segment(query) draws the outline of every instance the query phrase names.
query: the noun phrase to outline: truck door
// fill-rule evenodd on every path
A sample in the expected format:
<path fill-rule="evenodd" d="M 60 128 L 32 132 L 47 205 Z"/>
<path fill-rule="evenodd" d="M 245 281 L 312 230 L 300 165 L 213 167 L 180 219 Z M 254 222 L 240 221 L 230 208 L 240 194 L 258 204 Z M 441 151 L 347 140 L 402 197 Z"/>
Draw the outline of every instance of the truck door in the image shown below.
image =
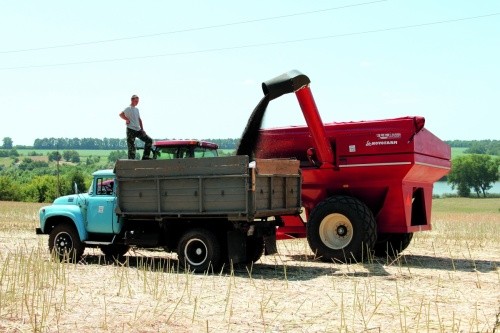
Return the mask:
<path fill-rule="evenodd" d="M 99 178 L 93 183 L 97 185 L 92 189 L 93 193 L 89 196 L 87 210 L 87 232 L 111 234 L 119 232 L 118 225 L 118 218 L 114 211 L 116 200 L 114 184 L 114 179 L 109 179 Z"/>

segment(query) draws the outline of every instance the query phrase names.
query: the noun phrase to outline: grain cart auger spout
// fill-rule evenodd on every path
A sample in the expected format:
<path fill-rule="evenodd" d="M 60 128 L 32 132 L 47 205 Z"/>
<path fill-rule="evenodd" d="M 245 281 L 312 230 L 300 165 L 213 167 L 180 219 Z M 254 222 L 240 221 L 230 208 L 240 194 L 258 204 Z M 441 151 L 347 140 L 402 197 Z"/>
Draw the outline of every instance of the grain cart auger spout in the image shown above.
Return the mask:
<path fill-rule="evenodd" d="M 322 260 L 347 262 L 365 260 L 372 254 L 386 256 L 401 252 L 409 245 L 414 232 L 431 230 L 432 187 L 434 183 L 450 171 L 451 148 L 425 128 L 425 119 L 421 115 L 369 121 L 323 123 L 310 90 L 310 80 L 306 75 L 294 70 L 263 83 L 262 88 L 265 95 L 253 112 L 245 129 L 238 152 L 260 158 L 299 159 L 302 179 L 302 203 L 304 210 L 302 217 L 288 216 L 283 218 L 284 225 L 277 230 L 278 239 L 306 237 L 313 253 Z M 306 121 L 305 125 L 265 129 L 259 129 L 268 103 L 281 95 L 294 92 Z"/>
<path fill-rule="evenodd" d="M 295 93 L 305 118 L 307 125 L 311 130 L 311 136 L 315 146 L 308 151 L 309 156 L 312 160 L 314 154 L 316 159 L 315 163 L 321 166 L 331 167 L 333 163 L 333 154 L 331 146 L 327 139 L 327 137 L 321 117 L 318 111 L 311 91 L 309 87 L 310 79 L 305 75 L 298 71 L 294 70 L 262 83 L 262 89 L 265 95 L 252 113 L 238 148 L 237 155 L 253 155 L 256 143 L 258 142 L 259 132 L 264 114 L 270 101 L 288 93 Z"/>

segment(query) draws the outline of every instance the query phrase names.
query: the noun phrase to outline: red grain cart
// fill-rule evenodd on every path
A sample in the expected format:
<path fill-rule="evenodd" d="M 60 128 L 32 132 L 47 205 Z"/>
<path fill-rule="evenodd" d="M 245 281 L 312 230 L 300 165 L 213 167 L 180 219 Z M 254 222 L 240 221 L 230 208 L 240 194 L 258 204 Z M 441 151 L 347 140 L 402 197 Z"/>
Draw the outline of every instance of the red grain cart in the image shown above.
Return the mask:
<path fill-rule="evenodd" d="M 293 158 L 299 160 L 302 176 L 302 204 L 305 210 L 301 217 L 283 216 L 284 225 L 278 228 L 278 239 L 306 237 L 313 252 L 323 260 L 347 262 L 366 259 L 369 252 L 378 255 L 392 255 L 405 249 L 409 244 L 414 232 L 431 229 L 432 185 L 450 171 L 451 148 L 425 128 L 425 118 L 414 116 L 382 120 L 323 124 L 309 86 L 310 81 L 307 76 L 297 71 L 292 71 L 261 84 L 265 95 L 260 104 L 265 109 L 269 101 L 287 93 L 295 93 L 305 118 L 307 125 L 283 128 L 263 129 L 259 130 L 258 143 L 253 149 L 256 158 Z M 253 115 L 260 112 L 258 105 Z"/>

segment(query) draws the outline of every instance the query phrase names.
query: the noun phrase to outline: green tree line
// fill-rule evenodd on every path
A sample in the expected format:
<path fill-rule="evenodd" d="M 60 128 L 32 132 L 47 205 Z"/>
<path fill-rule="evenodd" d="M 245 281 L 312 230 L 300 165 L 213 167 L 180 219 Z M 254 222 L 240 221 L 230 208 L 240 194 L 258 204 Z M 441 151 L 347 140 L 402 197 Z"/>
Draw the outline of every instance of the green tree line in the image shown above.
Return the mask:
<path fill-rule="evenodd" d="M 455 148 L 467 148 L 463 153 L 472 154 L 485 154 L 489 155 L 500 156 L 500 140 L 474 140 L 470 141 L 460 140 L 454 140 L 450 141 L 445 141 L 450 147 Z"/>
<path fill-rule="evenodd" d="M 76 183 L 80 191 L 85 191 L 90 185 L 92 172 L 99 169 L 112 168 L 116 160 L 127 158 L 126 149 L 111 150 L 107 157 L 95 156 L 88 156 L 82 160 L 77 149 L 54 150 L 46 153 L 47 159 L 39 159 L 41 154 L 34 149 L 26 156 L 21 156 L 13 146 L 11 140 L 4 140 L 4 149 L 0 149 L 0 200 L 13 201 L 44 202 L 50 202 L 59 196 L 74 193 L 74 184 Z M 473 192 L 476 196 L 486 197 L 488 191 L 499 178 L 500 157 L 492 156 L 492 154 L 465 154 L 452 159 L 452 168 L 447 178 L 448 183 L 457 189 L 459 196 L 469 197 Z M 235 149 L 238 140 L 232 139 L 207 139 L 207 141 L 218 142 L 221 149 Z M 471 144 L 470 149 L 475 145 Z"/>
<path fill-rule="evenodd" d="M 9 137 L 4 137 L 1 148 L 6 149 L 18 148 L 49 149 L 64 150 L 62 149 L 84 150 L 103 149 L 101 150 L 127 149 L 126 139 L 108 138 L 101 139 L 97 138 L 48 138 L 36 139 L 32 146 L 14 146 L 13 140 Z M 453 148 L 467 148 L 465 153 L 474 154 L 484 154 L 500 156 L 500 140 L 449 140 L 445 142 Z M 239 139 L 233 138 L 222 139 L 210 138 L 201 140 L 209 141 L 218 144 L 221 149 L 236 149 L 239 143 Z"/>
<path fill-rule="evenodd" d="M 15 146 L 13 140 L 9 137 L 5 137 L 3 140 L 3 144 L 0 148 L 7 149 L 17 148 L 30 149 L 43 149 L 66 150 L 116 150 L 127 149 L 126 139 L 108 138 L 101 139 L 97 138 L 48 138 L 36 139 L 33 144 L 33 146 Z M 239 142 L 239 139 L 215 139 L 210 138 L 201 140 L 217 143 L 220 149 L 231 149 L 235 150 Z M 162 139 L 154 139 L 157 140 L 169 140 L 167 137 Z"/>
<path fill-rule="evenodd" d="M 79 191 L 85 191 L 90 185 L 92 178 L 91 174 L 98 169 L 112 168 L 116 160 L 127 158 L 127 152 L 123 150 L 111 151 L 106 159 L 99 156 L 91 156 L 81 159 L 77 150 L 51 151 L 46 154 L 47 158 L 42 160 L 37 159 L 41 154 L 34 151 L 25 156 L 20 156 L 15 148 L 8 150 L 0 150 L 0 157 L 3 157 L 3 162 L 0 166 L 0 200 L 9 201 L 44 202 L 50 202 L 60 196 L 74 193 L 74 185 L 76 184 Z"/>

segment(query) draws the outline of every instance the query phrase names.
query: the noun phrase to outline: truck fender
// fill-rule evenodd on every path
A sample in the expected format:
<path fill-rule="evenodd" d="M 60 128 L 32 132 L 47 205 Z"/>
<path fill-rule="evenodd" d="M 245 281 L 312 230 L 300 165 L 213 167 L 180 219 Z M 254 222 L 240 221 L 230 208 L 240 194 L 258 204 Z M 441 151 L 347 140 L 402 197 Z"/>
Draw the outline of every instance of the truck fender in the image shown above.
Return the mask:
<path fill-rule="evenodd" d="M 54 219 L 58 219 L 62 217 L 66 218 L 71 220 L 77 231 L 82 242 L 88 239 L 88 234 L 85 227 L 84 219 L 80 210 L 79 206 L 72 205 L 62 206 L 58 205 L 56 206 L 48 206 L 41 210 L 40 215 L 44 222 L 43 225 L 43 233 L 50 233 L 50 230 L 47 230 L 47 220 Z"/>

